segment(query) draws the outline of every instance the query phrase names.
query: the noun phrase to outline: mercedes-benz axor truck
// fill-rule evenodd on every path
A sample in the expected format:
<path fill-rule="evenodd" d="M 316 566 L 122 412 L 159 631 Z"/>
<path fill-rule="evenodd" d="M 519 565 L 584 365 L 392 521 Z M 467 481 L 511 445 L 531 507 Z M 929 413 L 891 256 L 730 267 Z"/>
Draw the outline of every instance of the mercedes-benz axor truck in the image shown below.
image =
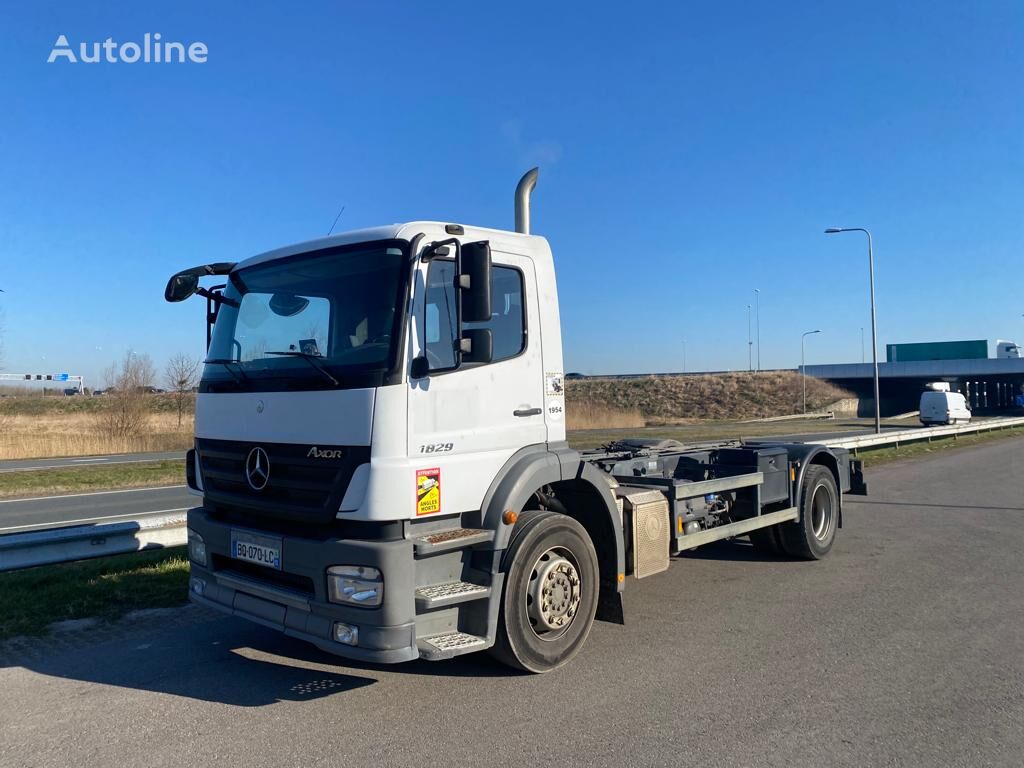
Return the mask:
<path fill-rule="evenodd" d="M 215 263 L 182 271 L 170 278 L 165 298 L 178 302 L 198 293 L 207 302 L 208 350 L 196 404 L 195 445 L 187 460 L 187 484 L 200 501 L 188 514 L 190 598 L 200 604 L 277 629 L 340 656 L 372 662 L 443 659 L 487 648 L 505 663 L 535 673 L 562 666 L 581 649 L 595 619 L 622 622 L 625 583 L 665 572 L 673 555 L 717 540 L 747 536 L 759 550 L 782 556 L 820 560 L 830 552 L 843 519 L 843 494 L 867 492 L 860 466 L 842 450 L 807 444 L 725 442 L 687 446 L 673 441 L 623 440 L 594 451 L 573 450 L 566 442 L 565 381 L 554 262 L 547 240 L 530 233 L 530 197 L 538 174 L 526 173 L 516 191 L 515 232 L 422 220 L 354 231 L 270 251 L 238 263 Z"/>

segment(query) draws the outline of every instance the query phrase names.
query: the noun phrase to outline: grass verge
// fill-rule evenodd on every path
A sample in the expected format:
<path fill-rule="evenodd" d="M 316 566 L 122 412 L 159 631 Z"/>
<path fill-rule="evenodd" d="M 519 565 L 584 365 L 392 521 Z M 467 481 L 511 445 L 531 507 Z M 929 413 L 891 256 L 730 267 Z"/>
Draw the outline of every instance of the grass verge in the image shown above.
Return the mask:
<path fill-rule="evenodd" d="M 133 464 L 101 465 L 95 466 L 0 473 L 0 497 L 37 496 L 66 493 L 71 493 L 183 484 L 185 480 L 184 460 L 168 460 Z"/>
<path fill-rule="evenodd" d="M 187 602 L 188 566 L 184 546 L 168 549 L 37 568 L 0 575 L 0 640 L 26 635 L 35 636 L 46 634 L 52 623 L 72 619 L 94 618 L 115 619 L 134 610 L 178 606 Z"/>
<path fill-rule="evenodd" d="M 963 435 L 955 439 L 951 437 L 933 440 L 932 442 L 920 441 L 909 443 L 899 447 L 883 447 L 859 451 L 854 458 L 863 459 L 867 468 L 878 466 L 895 461 L 921 458 L 958 449 L 1015 438 L 1024 437 L 1024 426 L 1007 429 Z"/>

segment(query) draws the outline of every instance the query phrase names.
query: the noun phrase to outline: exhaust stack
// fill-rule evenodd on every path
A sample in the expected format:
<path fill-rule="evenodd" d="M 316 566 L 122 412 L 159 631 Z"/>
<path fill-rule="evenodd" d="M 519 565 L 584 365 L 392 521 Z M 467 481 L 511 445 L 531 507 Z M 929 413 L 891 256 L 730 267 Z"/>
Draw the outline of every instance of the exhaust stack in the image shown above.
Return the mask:
<path fill-rule="evenodd" d="M 515 205 L 515 231 L 519 233 L 530 234 L 530 202 L 532 192 L 536 185 L 539 174 L 539 168 L 535 167 L 523 175 L 516 188 L 514 201 Z"/>

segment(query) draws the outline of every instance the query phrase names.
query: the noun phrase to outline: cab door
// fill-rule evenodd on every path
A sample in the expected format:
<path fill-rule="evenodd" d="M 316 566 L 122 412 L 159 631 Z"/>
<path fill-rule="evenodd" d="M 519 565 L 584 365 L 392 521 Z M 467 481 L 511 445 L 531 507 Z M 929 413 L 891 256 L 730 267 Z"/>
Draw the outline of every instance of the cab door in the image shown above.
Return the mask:
<path fill-rule="evenodd" d="M 543 394 L 543 372 L 539 333 L 530 333 L 538 324 L 535 274 L 530 258 L 492 250 L 492 314 L 489 322 L 465 324 L 465 328 L 489 328 L 493 336 L 492 363 L 455 366 L 456 316 L 455 264 L 451 258 L 433 258 L 419 268 L 413 308 L 412 357 L 426 355 L 431 373 L 421 378 L 409 378 L 409 454 L 416 471 L 417 516 L 458 513 L 479 509 L 484 495 L 500 468 L 519 448 L 546 442 Z"/>

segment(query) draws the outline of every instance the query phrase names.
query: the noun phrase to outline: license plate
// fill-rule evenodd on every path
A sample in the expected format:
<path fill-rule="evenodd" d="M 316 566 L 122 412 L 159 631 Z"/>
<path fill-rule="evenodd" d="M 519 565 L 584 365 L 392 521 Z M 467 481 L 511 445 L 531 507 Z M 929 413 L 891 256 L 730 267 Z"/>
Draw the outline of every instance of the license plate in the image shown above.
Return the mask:
<path fill-rule="evenodd" d="M 232 530 L 231 537 L 231 554 L 232 558 L 245 561 L 279 570 L 281 569 L 281 540 L 278 538 L 262 536 Z"/>

